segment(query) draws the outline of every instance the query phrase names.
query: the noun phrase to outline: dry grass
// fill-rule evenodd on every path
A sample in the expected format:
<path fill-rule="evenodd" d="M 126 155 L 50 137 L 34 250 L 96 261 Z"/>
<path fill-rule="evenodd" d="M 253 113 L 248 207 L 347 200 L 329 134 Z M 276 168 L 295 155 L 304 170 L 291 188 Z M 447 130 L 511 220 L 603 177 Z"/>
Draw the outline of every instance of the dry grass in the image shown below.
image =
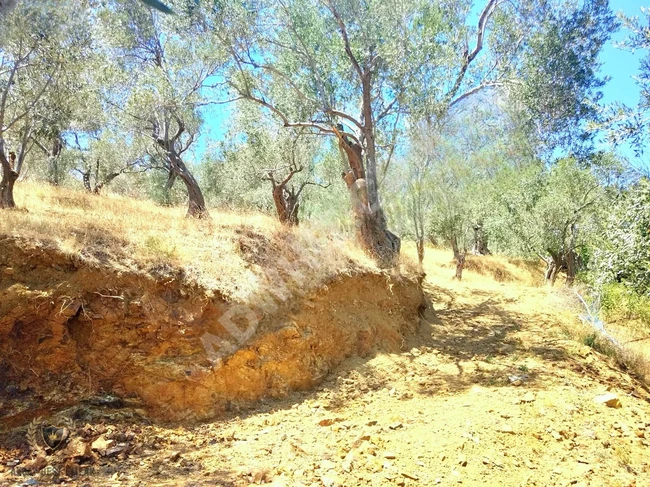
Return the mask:
<path fill-rule="evenodd" d="M 650 349 L 647 347 L 633 347 L 626 343 L 622 343 L 618 346 L 586 325 L 579 326 L 575 325 L 569 329 L 569 333 L 572 338 L 589 346 L 595 350 L 613 359 L 620 368 L 645 383 L 650 385 Z"/>
<path fill-rule="evenodd" d="M 150 202 L 107 194 L 101 196 L 33 183 L 17 184 L 16 194 L 17 210 L 3 211 L 0 223 L 0 233 L 53 244 L 67 254 L 79 257 L 92 265 L 109 266 L 126 271 L 146 272 L 156 274 L 171 268 L 181 269 L 188 282 L 195 282 L 208 291 L 217 291 L 228 298 L 241 302 L 250 302 L 278 289 L 291 292 L 317 286 L 337 274 L 379 270 L 345 235 L 307 225 L 288 230 L 272 218 L 264 215 L 212 211 L 212 220 L 200 221 L 185 218 L 185 207 L 161 207 Z"/>
<path fill-rule="evenodd" d="M 578 319 L 565 322 L 564 330 L 570 338 L 587 346 L 608 357 L 622 369 L 643 382 L 650 385 L 650 347 L 647 341 L 638 341 L 629 339 L 631 332 L 624 323 L 620 323 L 616 326 L 611 326 L 608 322 L 605 326 L 607 333 L 615 339 L 616 343 L 612 342 L 609 338 L 596 331 L 592 326 Z M 574 292 L 566 289 L 558 289 L 557 293 L 563 295 L 566 302 L 573 302 L 576 316 L 584 314 L 584 309 L 575 296 Z"/>
<path fill-rule="evenodd" d="M 489 280 L 499 283 L 516 283 L 531 286 L 538 286 L 543 284 L 543 271 L 538 262 L 517 258 L 512 258 L 496 255 L 479 256 L 468 255 L 465 264 L 463 275 L 463 281 L 474 282 Z M 455 264 L 451 249 L 440 248 L 427 245 L 425 252 L 425 271 L 430 272 L 434 267 L 436 273 L 443 275 L 447 270 L 450 277 L 455 275 Z M 413 259 L 415 245 L 406 241 L 402 247 L 406 250 L 402 253 Z"/>
<path fill-rule="evenodd" d="M 623 369 L 646 383 L 650 382 L 650 340 L 646 340 L 647 332 L 640 341 L 634 320 L 619 320 L 614 324 L 607 323 L 608 332 L 614 334 L 621 346 L 617 347 L 577 317 L 586 312 L 572 290 L 563 287 L 559 280 L 554 289 L 543 285 L 543 266 L 537 262 L 498 256 L 468 256 L 463 274 L 463 280 L 459 282 L 453 279 L 455 268 L 451 250 L 427 247 L 424 268 L 429 282 L 435 284 L 434 293 L 448 296 L 443 299 L 452 303 L 470 288 L 475 293 L 503 293 L 506 288 L 512 295 L 511 299 L 525 309 L 531 307 L 547 308 L 554 313 L 564 313 L 563 328 L 565 334 L 573 340 L 589 346 L 600 353 L 609 357 Z M 414 257 L 415 251 L 414 245 L 407 243 L 404 246 L 404 255 Z M 534 293 L 531 288 L 537 288 Z"/>

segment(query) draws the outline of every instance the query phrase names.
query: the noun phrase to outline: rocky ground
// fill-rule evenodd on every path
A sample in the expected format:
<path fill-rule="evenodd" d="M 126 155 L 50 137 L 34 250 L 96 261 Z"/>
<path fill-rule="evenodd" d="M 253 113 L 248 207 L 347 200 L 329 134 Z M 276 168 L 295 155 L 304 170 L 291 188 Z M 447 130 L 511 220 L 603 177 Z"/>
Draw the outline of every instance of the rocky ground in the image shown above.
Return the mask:
<path fill-rule="evenodd" d="M 425 288 L 432 305 L 424 314 L 417 335 L 406 338 L 400 353 L 351 359 L 332 372 L 317 390 L 262 402 L 249 411 L 230 411 L 228 418 L 210 423 L 177 425 L 152 424 L 118 401 L 88 405 L 88 415 L 72 424 L 61 419 L 43 423 L 60 427 L 46 430 L 38 421 L 28 430 L 17 430 L 3 437 L 4 446 L 0 446 L 0 486 L 37 485 L 53 482 L 79 486 L 351 486 L 380 485 L 391 486 L 466 485 L 513 486 L 650 486 L 650 394 L 644 385 L 615 366 L 612 360 L 574 339 L 578 328 L 576 304 L 568 292 L 525 285 L 519 280 L 467 271 L 463 282 L 452 281 L 453 268 L 443 258 L 428 260 Z M 64 433 L 69 439 L 67 445 L 55 448 Z"/>

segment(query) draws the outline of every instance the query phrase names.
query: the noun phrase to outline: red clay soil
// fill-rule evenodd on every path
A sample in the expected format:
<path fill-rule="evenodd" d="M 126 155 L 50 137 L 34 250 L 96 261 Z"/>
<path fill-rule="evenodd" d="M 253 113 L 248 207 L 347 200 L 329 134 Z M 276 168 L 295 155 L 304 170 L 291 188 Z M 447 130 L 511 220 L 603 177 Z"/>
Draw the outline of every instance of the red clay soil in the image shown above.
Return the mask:
<path fill-rule="evenodd" d="M 406 334 L 413 331 L 423 296 L 419 283 L 409 278 L 370 273 L 340 277 L 314 290 L 305 298 L 285 301 L 270 314 L 254 309 L 259 325 L 254 335 L 241 348 L 219 363 L 212 362 L 201 340 L 205 333 L 228 340 L 228 333 L 219 321 L 232 304 L 217 295 L 208 297 L 203 290 L 184 283 L 182 272 L 167 268 L 158 275 L 120 271 L 110 267 L 92 266 L 47 246 L 9 238 L 0 239 L 0 385 L 0 407 L 3 411 L 0 427 L 13 427 L 102 393 L 116 396 L 158 421 L 203 420 L 246 406 L 264 397 L 283 397 L 293 390 L 307 390 L 322 380 L 332 369 L 350 355 L 364 356 L 374 349 L 398 352 Z"/>

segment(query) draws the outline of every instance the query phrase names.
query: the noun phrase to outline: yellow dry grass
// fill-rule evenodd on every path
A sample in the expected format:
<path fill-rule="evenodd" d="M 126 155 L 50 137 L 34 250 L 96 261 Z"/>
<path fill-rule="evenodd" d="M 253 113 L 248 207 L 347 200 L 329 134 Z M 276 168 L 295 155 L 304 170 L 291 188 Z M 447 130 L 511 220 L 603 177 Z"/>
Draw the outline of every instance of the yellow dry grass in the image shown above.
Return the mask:
<path fill-rule="evenodd" d="M 559 279 L 554 289 L 543 284 L 543 266 L 538 262 L 496 255 L 486 256 L 468 256 L 463 274 L 463 278 L 460 282 L 454 279 L 455 267 L 451 250 L 427 247 L 423 269 L 426 274 L 425 289 L 443 301 L 453 304 L 469 292 L 481 296 L 509 293 L 508 302 L 520 303 L 522 312 L 529 309 L 548 309 L 550 314 L 561 315 L 562 330 L 565 335 L 578 343 L 586 345 L 610 357 L 617 362 L 620 367 L 646 383 L 650 380 L 650 344 L 645 333 L 640 341 L 633 320 L 620 320 L 616 323 L 607 323 L 606 328 L 609 333 L 615 336 L 620 346 L 613 346 L 610 341 L 600 335 L 589 325 L 578 319 L 585 311 L 572 289 L 564 287 Z M 404 244 L 403 259 L 414 258 L 416 252 L 413 244 Z"/>
<path fill-rule="evenodd" d="M 152 273 L 157 276 L 180 269 L 188 282 L 197 284 L 205 291 L 219 293 L 230 300 L 254 304 L 264 301 L 270 293 L 283 299 L 310 291 L 337 275 L 361 272 L 379 272 L 374 263 L 354 244 L 349 235 L 307 223 L 298 228 L 286 228 L 270 216 L 257 213 L 225 212 L 212 211 L 210 221 L 185 219 L 186 207 L 161 207 L 151 202 L 110 194 L 98 196 L 79 191 L 23 181 L 16 188 L 17 210 L 1 212 L 0 235 L 14 236 L 57 246 L 61 251 L 92 265 L 105 266 L 124 271 Z M 462 282 L 454 281 L 455 264 L 450 250 L 427 247 L 424 271 L 430 279 L 451 296 L 470 287 L 488 292 L 504 288 L 519 289 L 522 295 L 530 294 L 527 288 L 542 285 L 543 270 L 539 263 L 497 256 L 468 256 Z M 628 343 L 621 351 L 611 353 L 640 376 L 650 377 L 650 351 L 645 341 Z M 414 243 L 404 241 L 401 271 L 411 273 L 416 261 Z M 574 339 L 583 342 L 594 332 L 581 326 L 567 325 Z M 539 299 L 553 301 L 550 293 L 541 293 Z M 567 323 L 576 323 L 578 308 Z M 543 303 L 530 303 L 539 307 Z"/>
<path fill-rule="evenodd" d="M 17 210 L 3 211 L 0 221 L 0 234 L 56 245 L 61 251 L 94 265 L 106 265 L 118 270 L 146 272 L 156 274 L 181 269 L 187 282 L 195 282 L 207 291 L 217 291 L 226 297 L 239 302 L 251 302 L 268 292 L 281 287 L 283 292 L 317 286 L 337 274 L 379 270 L 346 235 L 310 225 L 294 229 L 284 227 L 271 217 L 261 214 L 211 211 L 211 220 L 196 220 L 185 218 L 185 207 L 161 207 L 151 202 L 108 194 L 99 196 L 77 191 L 40 184 L 25 182 L 16 186 Z"/>
<path fill-rule="evenodd" d="M 497 255 L 478 256 L 468 255 L 466 261 L 463 273 L 463 281 L 474 283 L 486 281 L 492 283 L 517 283 L 529 286 L 538 286 L 543 284 L 543 270 L 538 262 L 526 260 L 521 258 L 513 258 Z M 443 279 L 447 278 L 451 279 L 455 274 L 456 265 L 451 250 L 427 245 L 425 252 L 425 260 L 423 269 L 428 275 L 433 274 Z M 411 242 L 404 242 L 403 259 L 415 259 L 415 245 Z"/>

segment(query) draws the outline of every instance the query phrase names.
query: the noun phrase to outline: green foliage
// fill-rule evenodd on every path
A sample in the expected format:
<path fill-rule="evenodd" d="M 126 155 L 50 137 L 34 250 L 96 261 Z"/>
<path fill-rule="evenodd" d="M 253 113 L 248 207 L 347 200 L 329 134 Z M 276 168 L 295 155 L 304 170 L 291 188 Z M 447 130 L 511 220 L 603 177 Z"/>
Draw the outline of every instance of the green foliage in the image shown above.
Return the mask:
<path fill-rule="evenodd" d="M 576 159 L 566 158 L 558 161 L 549 167 L 539 162 L 533 162 L 522 168 L 505 168 L 499 172 L 494 183 L 492 194 L 492 203 L 494 207 L 494 217 L 487 220 L 486 225 L 500 248 L 513 253 L 532 256 L 563 255 L 568 251 L 578 249 L 591 235 L 590 229 L 597 224 L 595 209 L 604 196 L 603 188 L 590 169 L 582 168 Z"/>
<path fill-rule="evenodd" d="M 148 236 L 144 242 L 145 249 L 154 257 L 165 261 L 169 261 L 177 256 L 177 251 L 176 246 L 169 242 L 164 241 L 162 238 L 155 236 Z"/>
<path fill-rule="evenodd" d="M 604 285 L 602 289 L 601 298 L 601 308 L 604 313 L 606 319 L 637 319 L 650 328 L 650 297 L 645 295 L 641 295 L 632 290 L 622 283 L 613 282 Z"/>
<path fill-rule="evenodd" d="M 628 33 L 628 37 L 618 46 L 633 52 L 640 51 L 646 53 L 640 63 L 638 76 L 634 77 L 642 93 L 639 102 L 635 107 L 630 107 L 618 102 L 612 104 L 604 110 L 604 120 L 593 128 L 604 129 L 607 133 L 610 142 L 617 146 L 624 143 L 630 143 L 639 155 L 646 147 L 648 136 L 649 122 L 648 111 L 650 107 L 650 34 L 650 8 L 641 6 L 642 18 L 620 16 L 623 23 Z"/>
<path fill-rule="evenodd" d="M 622 193 L 614 210 L 608 215 L 603 239 L 597 250 L 594 258 L 595 264 L 596 281 L 601 285 L 614 282 L 619 282 L 623 284 L 631 291 L 641 296 L 650 297 L 650 183 L 647 179 L 643 179 Z"/>
<path fill-rule="evenodd" d="M 551 165 L 540 160 L 541 150 L 580 143 L 585 120 L 592 118 L 602 82 L 597 76 L 597 54 L 616 25 L 606 0 L 541 0 L 485 1 L 484 23 L 478 26 L 471 0 L 452 1 L 262 0 L 141 0 L 19 2 L 2 25 L 0 89 L 8 93 L 2 127 L 19 117 L 2 135 L 12 149 L 26 142 L 31 177 L 80 186 L 84 174 L 96 186 L 109 181 L 113 190 L 167 204 L 181 202 L 184 192 L 173 183 L 171 162 L 159 138 L 171 143 L 189 172 L 196 170 L 210 202 L 220 207 L 274 211 L 268 172 L 280 175 L 291 164 L 304 167 L 291 182 L 295 189 L 308 182 L 331 186 L 324 190 L 309 184 L 302 193 L 301 216 L 349 228 L 349 197 L 341 180 L 342 158 L 332 128 L 339 124 L 361 144 L 368 174 L 372 171 L 385 194 L 392 222 L 405 235 L 457 242 L 461 248 L 469 248 L 475 223 L 482 222 L 492 241 L 500 250 L 527 255 L 579 249 L 582 255 L 592 255 L 588 236 L 597 233 L 596 205 L 609 185 L 607 172 L 569 157 Z M 216 122 L 221 101 L 244 97 L 233 106 L 225 142 L 212 145 L 205 127 Z M 33 50 L 12 84 L 7 69 L 21 46 Z M 51 150 L 60 139 L 65 147 L 59 154 Z"/>
<path fill-rule="evenodd" d="M 530 132 L 537 132 L 548 149 L 554 149 L 559 145 L 577 150 L 591 139 L 592 134 L 586 130 L 586 123 L 598 119 L 598 107 L 596 103 L 601 97 L 600 91 L 606 80 L 598 77 L 597 73 L 600 66 L 598 58 L 601 49 L 618 27 L 618 23 L 609 6 L 609 0 L 589 0 L 582 2 L 560 2 L 556 5 L 546 4 L 546 17 L 531 38 L 523 59 L 522 82 L 513 86 L 512 96 L 525 107 Z"/>
<path fill-rule="evenodd" d="M 598 334 L 594 332 L 587 335 L 583 338 L 583 344 L 592 348 L 596 348 L 596 343 L 598 336 Z"/>
<path fill-rule="evenodd" d="M 18 173 L 36 141 L 49 145 L 74 123 L 78 107 L 84 102 L 87 92 L 82 74 L 92 50 L 92 40 L 90 34 L 90 13 L 82 8 L 82 1 L 74 0 L 61 5 L 56 2 L 21 2 L 2 19 L 3 30 L 0 39 L 0 139 L 18 155 Z"/>
<path fill-rule="evenodd" d="M 233 118 L 225 141 L 219 145 L 211 156 L 211 163 L 203 165 L 202 176 L 207 196 L 212 203 L 222 208 L 266 211 L 270 213 L 275 211 L 272 195 L 272 183 L 268 180 L 270 172 L 276 181 L 281 181 L 289 174 L 291 167 L 303 169 L 294 175 L 287 185 L 288 189 L 298 190 L 307 182 L 301 194 L 303 216 L 309 211 L 311 203 L 316 203 L 323 194 L 332 190 L 319 188 L 311 183 L 326 185 L 335 183 L 344 188 L 340 175 L 338 153 L 333 154 L 323 139 L 310 134 L 303 130 L 288 130 L 263 117 L 263 113 L 257 106 L 249 104 L 238 104 L 239 109 Z M 332 166 L 336 166 L 337 171 L 331 171 Z"/>

